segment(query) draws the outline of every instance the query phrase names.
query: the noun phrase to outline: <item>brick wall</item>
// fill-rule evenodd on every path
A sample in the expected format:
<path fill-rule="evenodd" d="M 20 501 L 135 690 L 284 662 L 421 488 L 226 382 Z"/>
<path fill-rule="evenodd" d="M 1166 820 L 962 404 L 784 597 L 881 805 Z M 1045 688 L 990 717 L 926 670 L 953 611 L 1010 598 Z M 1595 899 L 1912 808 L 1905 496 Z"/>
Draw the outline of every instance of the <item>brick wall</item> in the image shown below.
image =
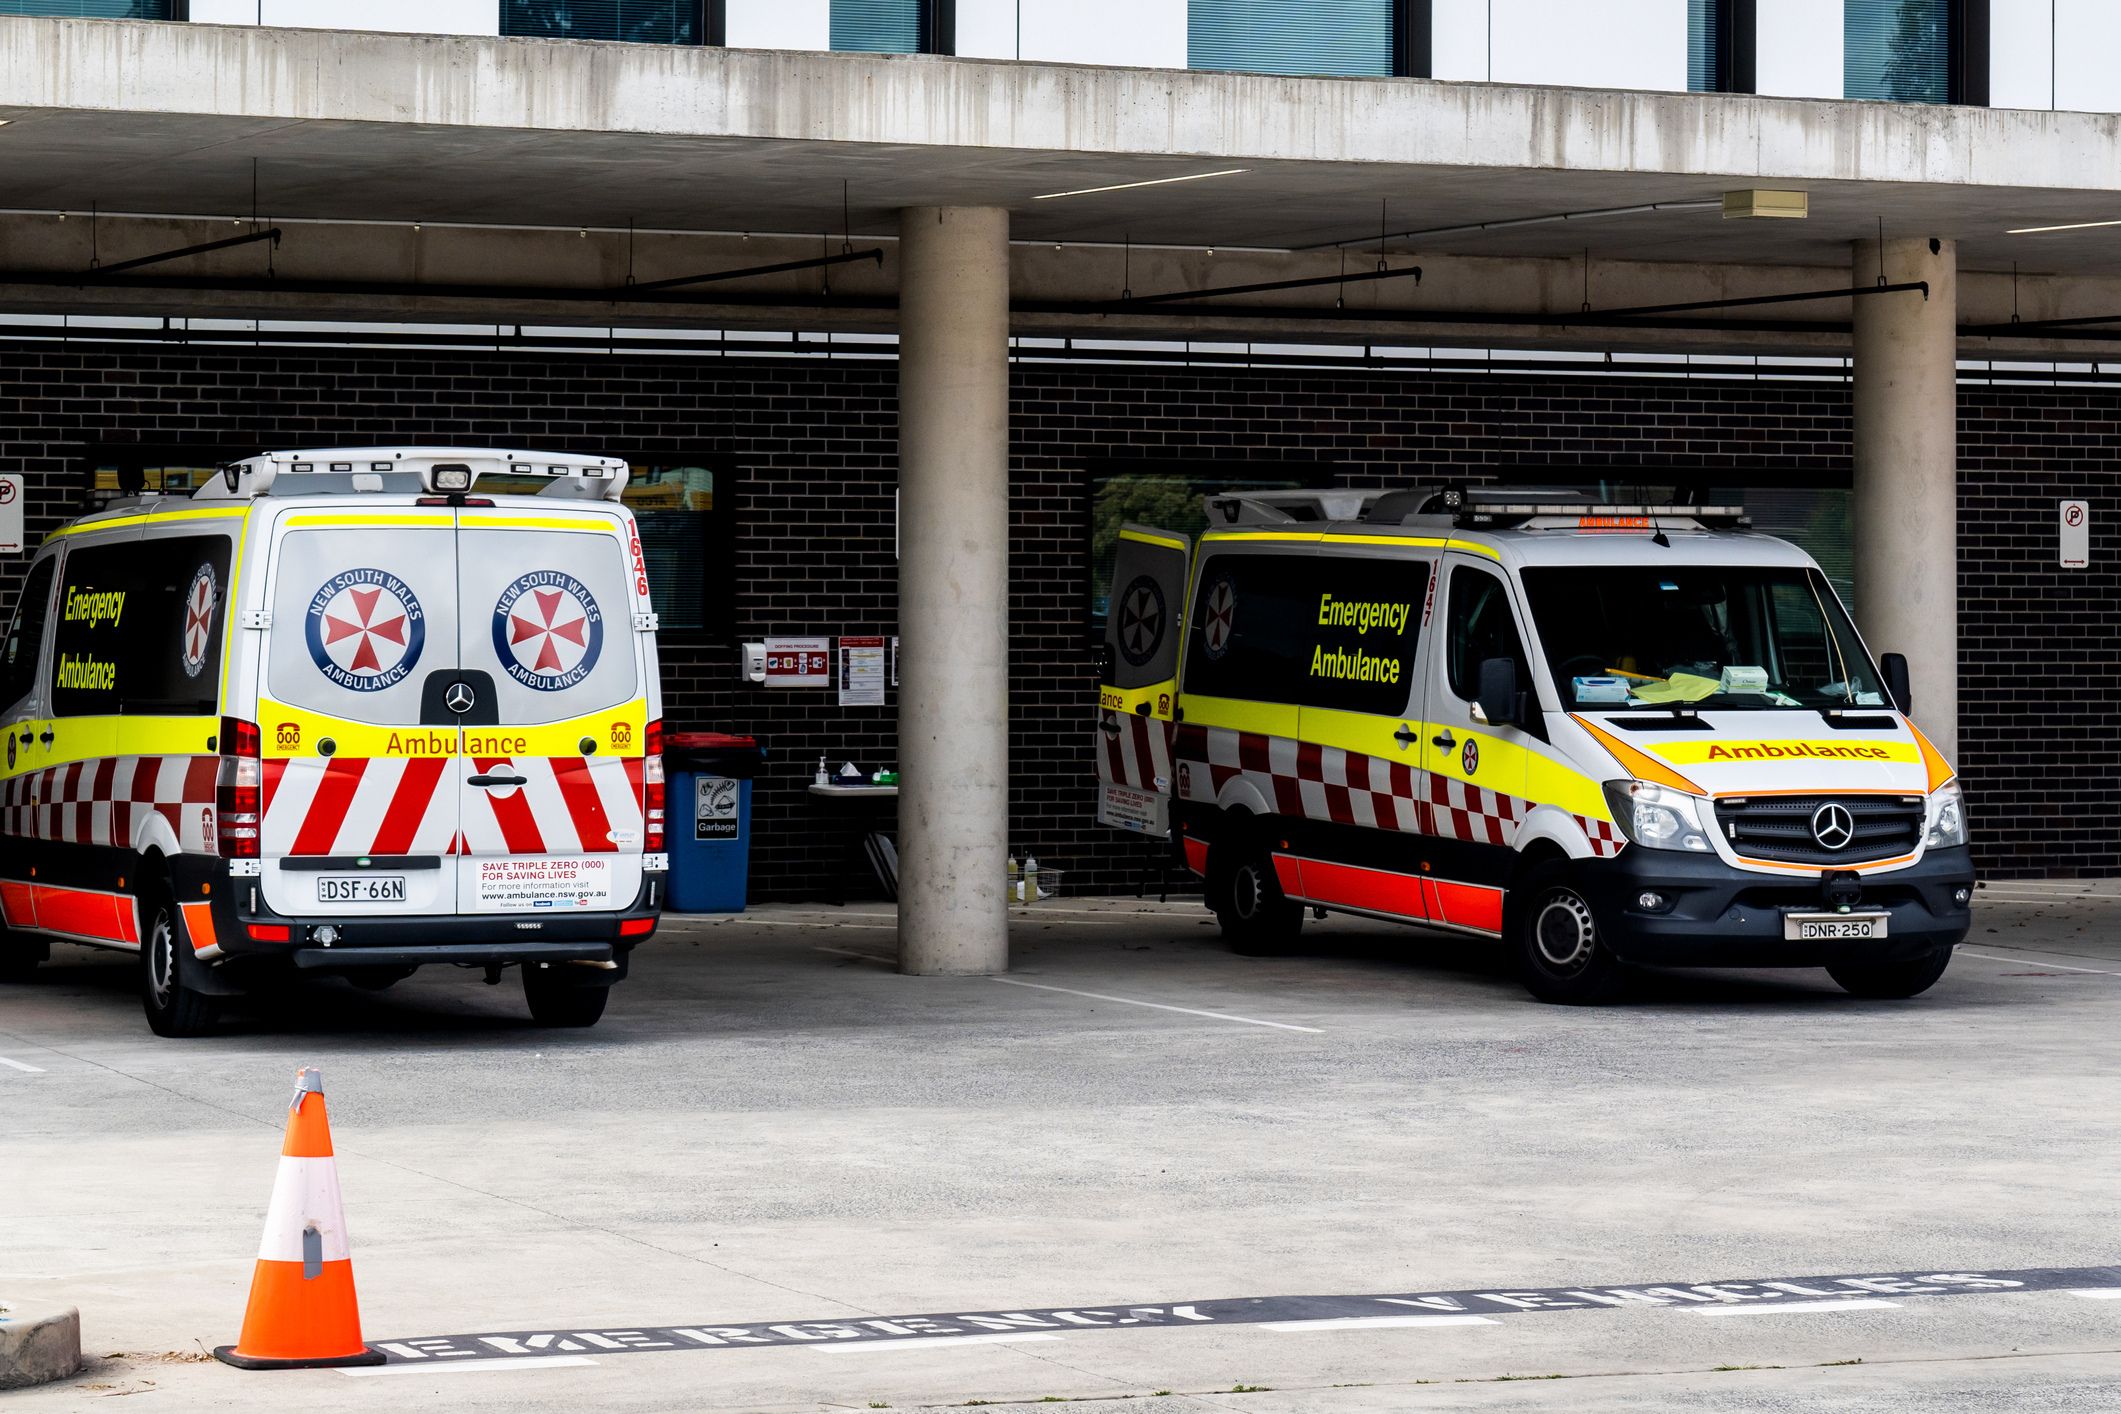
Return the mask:
<path fill-rule="evenodd" d="M 891 762 L 891 708 L 839 709 L 831 692 L 757 692 L 734 683 L 734 643 L 772 633 L 888 633 L 894 629 L 895 367 L 888 363 L 393 353 L 354 355 L 0 344 L 0 469 L 30 476 L 33 540 L 80 505 L 76 468 L 86 446 L 127 442 L 254 446 L 450 442 L 729 456 L 738 467 L 735 616 L 724 632 L 667 632 L 662 643 L 668 722 L 759 734 L 774 754 L 756 795 L 754 896 L 816 896 L 841 864 L 842 826 L 803 791 L 820 753 L 870 766 Z M 1011 761 L 1014 851 L 1072 871 L 1071 888 L 1131 887 L 1142 847 L 1089 823 L 1089 657 L 1083 637 L 1083 468 L 1115 461 L 1330 463 L 1342 485 L 1482 475 L 1517 466 L 1743 465 L 1768 475 L 1843 471 L 1849 454 L 1849 402 L 1841 385 L 1074 366 L 1020 368 L 1013 389 Z M 1962 753 L 1985 870 L 1996 875 L 2121 874 L 2121 564 L 2111 508 L 2121 476 L 2104 453 L 2121 420 L 2121 391 L 1962 390 Z M 2053 501 L 2066 494 L 2095 500 L 2093 571 L 2054 569 Z M 0 570 L 0 615 L 11 611 L 21 561 Z"/>

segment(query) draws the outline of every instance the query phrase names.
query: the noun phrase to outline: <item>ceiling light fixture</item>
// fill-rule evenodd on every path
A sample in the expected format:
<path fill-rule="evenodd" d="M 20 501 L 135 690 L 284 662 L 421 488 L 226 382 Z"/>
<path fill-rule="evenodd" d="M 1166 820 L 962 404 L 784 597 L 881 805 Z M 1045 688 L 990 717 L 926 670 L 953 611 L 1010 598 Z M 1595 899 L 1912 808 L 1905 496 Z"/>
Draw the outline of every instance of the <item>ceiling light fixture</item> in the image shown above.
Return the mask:
<path fill-rule="evenodd" d="M 1043 194 L 1033 197 L 1034 201 L 1178 183 L 1239 174 L 1250 169 L 1237 168 L 1205 172 L 1185 175 Z"/>
<path fill-rule="evenodd" d="M 2114 219 L 2054 225 L 2009 229 L 2006 234 L 2030 234 L 2085 229 L 2121 225 L 2121 219 Z"/>

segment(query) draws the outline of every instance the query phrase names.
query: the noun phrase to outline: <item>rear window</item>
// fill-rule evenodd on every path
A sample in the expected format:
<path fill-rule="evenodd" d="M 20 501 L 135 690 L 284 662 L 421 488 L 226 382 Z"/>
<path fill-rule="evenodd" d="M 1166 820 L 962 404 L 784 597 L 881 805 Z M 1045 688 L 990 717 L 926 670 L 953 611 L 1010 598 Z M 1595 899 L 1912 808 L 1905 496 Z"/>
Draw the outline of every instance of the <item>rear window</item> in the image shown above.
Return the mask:
<path fill-rule="evenodd" d="M 452 522 L 445 512 L 432 518 L 358 528 L 293 529 L 281 539 L 276 554 L 268 686 L 271 697 L 302 708 L 357 721 L 400 724 L 419 722 L 421 690 L 430 671 L 456 666 L 456 588 Z"/>
<path fill-rule="evenodd" d="M 1183 687 L 1186 693 L 1398 716 L 1406 712 L 1414 689 L 1414 664 L 1430 570 L 1423 560 L 1328 556 L 1224 554 L 1210 557 L 1202 567 L 1188 635 Z"/>
<path fill-rule="evenodd" d="M 636 580 L 624 523 L 615 516 L 579 515 L 580 530 L 507 525 L 509 519 L 553 521 L 555 516 L 495 517 L 501 524 L 483 525 L 480 518 L 467 513 L 459 533 L 463 665 L 493 675 L 502 723 L 535 724 L 562 720 L 623 705 L 641 692 L 632 633 L 632 613 Z"/>

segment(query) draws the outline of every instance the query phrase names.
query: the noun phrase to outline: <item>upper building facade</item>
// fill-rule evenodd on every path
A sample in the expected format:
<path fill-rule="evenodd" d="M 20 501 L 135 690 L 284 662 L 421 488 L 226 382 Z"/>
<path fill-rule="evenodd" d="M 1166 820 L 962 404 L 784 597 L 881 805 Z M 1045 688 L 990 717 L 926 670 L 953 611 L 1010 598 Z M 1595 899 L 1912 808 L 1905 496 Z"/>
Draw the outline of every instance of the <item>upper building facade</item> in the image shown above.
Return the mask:
<path fill-rule="evenodd" d="M 1616 89 L 1714 91 L 2090 111 L 2121 111 L 2121 13 L 2114 0 L 1181 0 L 0 0 L 0 13 L 339 29 L 520 36 L 755 48 L 954 54 L 966 57 L 1312 75 L 1399 76 Z"/>

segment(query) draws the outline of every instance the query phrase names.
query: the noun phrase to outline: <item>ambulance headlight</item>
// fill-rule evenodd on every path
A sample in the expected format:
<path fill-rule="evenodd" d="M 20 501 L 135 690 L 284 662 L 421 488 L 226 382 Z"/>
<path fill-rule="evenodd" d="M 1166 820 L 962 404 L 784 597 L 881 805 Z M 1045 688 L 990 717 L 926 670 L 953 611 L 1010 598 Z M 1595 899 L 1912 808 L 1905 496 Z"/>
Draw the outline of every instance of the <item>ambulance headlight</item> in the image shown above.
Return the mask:
<path fill-rule="evenodd" d="M 1603 786 L 1613 818 L 1630 843 L 1649 848 L 1713 854 L 1713 847 L 1701 822 L 1697 800 L 1692 796 L 1647 782 L 1625 780 L 1608 782 Z"/>
<path fill-rule="evenodd" d="M 465 492 L 470 490 L 473 484 L 473 475 L 469 466 L 458 464 L 436 465 L 432 470 L 430 478 L 430 489 L 437 492 Z"/>
<path fill-rule="evenodd" d="M 1928 823 L 1925 841 L 1926 848 L 1941 848 L 1965 846 L 1969 843 L 1965 806 L 1959 789 L 1955 786 L 1948 786 L 1931 796 L 1928 805 Z"/>

